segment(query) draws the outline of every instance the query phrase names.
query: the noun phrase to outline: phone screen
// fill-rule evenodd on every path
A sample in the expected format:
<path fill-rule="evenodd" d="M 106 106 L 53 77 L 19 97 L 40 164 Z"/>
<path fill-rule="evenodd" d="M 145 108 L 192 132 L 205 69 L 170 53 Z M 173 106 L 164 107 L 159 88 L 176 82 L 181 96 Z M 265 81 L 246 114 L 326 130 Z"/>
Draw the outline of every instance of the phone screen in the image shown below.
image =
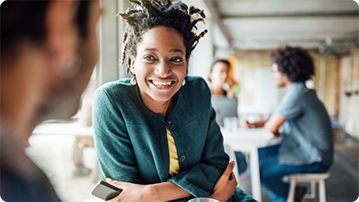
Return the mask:
<path fill-rule="evenodd" d="M 122 189 L 116 187 L 104 181 L 100 181 L 95 187 L 93 191 L 90 193 L 93 195 L 104 200 L 109 200 L 119 195 L 122 191 Z"/>

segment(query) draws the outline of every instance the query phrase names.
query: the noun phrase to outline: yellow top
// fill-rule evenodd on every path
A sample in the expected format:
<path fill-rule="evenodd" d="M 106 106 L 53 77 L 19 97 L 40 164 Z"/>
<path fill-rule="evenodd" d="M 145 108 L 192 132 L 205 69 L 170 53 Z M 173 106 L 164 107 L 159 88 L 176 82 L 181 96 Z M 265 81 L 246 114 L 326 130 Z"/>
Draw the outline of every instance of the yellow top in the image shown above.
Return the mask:
<path fill-rule="evenodd" d="M 179 171 L 179 164 L 177 152 L 175 143 L 170 131 L 166 127 L 166 132 L 168 141 L 169 155 L 170 159 L 169 172 L 170 175 L 174 175 L 178 173 Z"/>

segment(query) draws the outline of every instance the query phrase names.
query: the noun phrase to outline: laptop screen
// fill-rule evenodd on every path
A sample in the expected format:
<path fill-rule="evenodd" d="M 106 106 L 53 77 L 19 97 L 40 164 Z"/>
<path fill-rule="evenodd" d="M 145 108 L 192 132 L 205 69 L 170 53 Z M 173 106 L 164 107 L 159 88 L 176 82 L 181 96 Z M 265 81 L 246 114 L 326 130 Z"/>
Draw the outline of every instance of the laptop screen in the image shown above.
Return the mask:
<path fill-rule="evenodd" d="M 237 109 L 238 105 L 238 101 L 237 98 L 230 98 L 223 96 L 212 96 L 211 100 L 212 106 L 214 109 L 216 113 L 216 120 L 219 125 L 219 126 L 223 127 L 224 126 L 223 121 L 225 117 L 238 117 L 238 113 Z"/>

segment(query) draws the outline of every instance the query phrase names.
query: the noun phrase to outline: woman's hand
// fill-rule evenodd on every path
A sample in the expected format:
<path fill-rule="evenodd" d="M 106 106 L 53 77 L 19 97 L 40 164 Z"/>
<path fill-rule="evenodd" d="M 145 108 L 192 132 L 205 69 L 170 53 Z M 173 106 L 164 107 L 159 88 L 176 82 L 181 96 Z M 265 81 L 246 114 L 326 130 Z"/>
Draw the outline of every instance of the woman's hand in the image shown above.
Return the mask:
<path fill-rule="evenodd" d="M 126 182 L 118 181 L 107 179 L 107 182 L 119 188 L 123 189 L 120 195 L 111 200 L 111 202 L 128 201 L 149 201 L 153 202 L 160 201 L 158 202 L 165 201 L 171 201 L 177 199 L 186 198 L 192 195 L 178 186 L 170 182 L 165 182 L 145 185 L 137 184 Z"/>
<path fill-rule="evenodd" d="M 108 178 L 106 181 L 111 184 L 119 188 L 123 189 L 123 190 L 120 195 L 108 201 L 111 201 L 109 202 L 130 201 L 144 201 L 149 200 L 143 197 L 147 195 L 146 193 L 148 192 L 146 185 L 141 185 L 127 182 L 117 181 L 113 180 Z"/>
<path fill-rule="evenodd" d="M 149 194 L 154 191 L 151 190 L 151 186 L 136 184 L 127 182 L 117 181 L 110 179 L 105 180 L 111 184 L 119 188 L 123 189 L 120 195 L 110 200 L 111 202 L 128 201 L 164 201 L 160 199 L 148 198 L 157 194 Z M 220 201 L 227 201 L 231 197 L 232 197 L 236 189 L 237 183 L 233 171 L 235 165 L 235 161 L 231 161 L 228 165 L 226 169 L 215 185 L 213 192 L 209 197 L 216 199 Z M 162 194 L 168 193 L 172 193 L 172 195 L 180 194 L 179 197 L 174 197 L 174 199 L 178 198 L 182 198 L 190 196 L 189 194 L 172 183 L 167 182 L 163 185 L 170 186 L 170 188 L 164 189 L 158 189 L 161 190 L 168 190 L 164 193 L 160 192 Z"/>
<path fill-rule="evenodd" d="M 250 122 L 247 120 L 245 120 L 243 124 L 243 127 L 246 128 L 261 128 L 265 126 L 267 120 L 263 120 L 255 122 Z"/>
<path fill-rule="evenodd" d="M 227 201 L 234 193 L 236 189 L 237 183 L 233 171 L 234 165 L 235 167 L 235 162 L 233 161 L 231 161 L 228 165 L 226 169 L 215 185 L 213 192 L 209 197 L 212 198 L 216 199 L 222 202 L 223 201 Z"/>

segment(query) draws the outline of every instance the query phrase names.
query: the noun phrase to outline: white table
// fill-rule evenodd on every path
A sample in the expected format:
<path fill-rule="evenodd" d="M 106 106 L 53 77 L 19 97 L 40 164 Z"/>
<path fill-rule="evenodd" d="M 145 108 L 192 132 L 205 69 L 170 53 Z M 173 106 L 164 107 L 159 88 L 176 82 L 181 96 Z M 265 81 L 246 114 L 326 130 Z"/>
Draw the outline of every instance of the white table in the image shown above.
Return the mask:
<path fill-rule="evenodd" d="M 87 126 L 77 121 L 46 121 L 36 127 L 33 132 L 33 136 L 30 139 L 30 144 L 32 138 L 36 138 L 40 135 L 47 136 L 55 135 L 56 136 L 58 135 L 62 137 L 69 137 L 73 138 L 72 145 L 72 157 L 73 165 L 75 166 L 79 164 L 85 164 L 83 159 L 85 150 L 90 152 L 90 159 L 91 165 L 94 158 L 95 163 L 96 161 L 96 153 L 94 149 L 93 137 L 94 131 L 92 126 Z M 98 168 L 96 162 L 92 170 L 91 177 L 93 180 L 97 180 L 98 176 Z"/>
<path fill-rule="evenodd" d="M 60 122 L 62 121 L 54 122 L 49 121 L 41 124 L 34 129 L 33 134 L 44 134 L 49 135 L 47 134 L 56 135 L 65 135 L 84 136 L 88 136 L 92 137 L 94 133 L 92 127 L 90 126 L 86 126 L 76 121 L 68 121 Z"/>
<path fill-rule="evenodd" d="M 277 138 L 274 138 L 273 134 L 263 128 L 247 129 L 249 128 L 238 128 L 234 130 L 227 130 L 221 127 L 221 131 L 223 135 L 224 140 L 224 144 L 229 145 L 233 151 L 240 151 L 249 153 L 250 157 L 251 178 L 252 192 L 253 197 L 258 201 L 262 201 L 261 198 L 260 171 L 259 169 L 258 148 L 262 147 L 277 143 L 281 140 Z"/>

